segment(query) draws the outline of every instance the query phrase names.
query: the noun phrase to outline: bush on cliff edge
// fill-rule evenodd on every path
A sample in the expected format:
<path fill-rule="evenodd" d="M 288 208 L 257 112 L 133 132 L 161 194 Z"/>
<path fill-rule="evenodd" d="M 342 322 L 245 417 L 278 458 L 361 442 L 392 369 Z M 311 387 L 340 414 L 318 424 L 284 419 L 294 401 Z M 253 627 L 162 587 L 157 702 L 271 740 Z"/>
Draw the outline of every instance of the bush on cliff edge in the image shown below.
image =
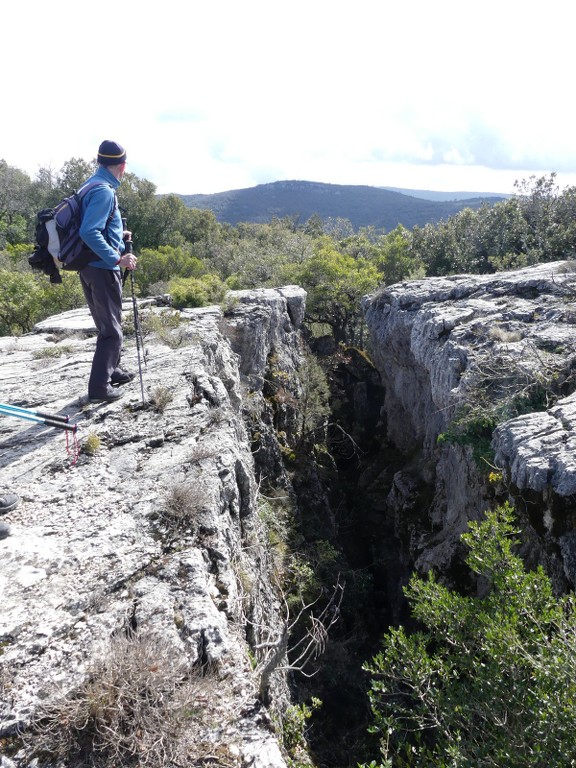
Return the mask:
<path fill-rule="evenodd" d="M 383 640 L 383 650 L 364 666 L 372 676 L 370 695 L 375 731 L 380 734 L 382 755 L 387 766 L 451 766 L 480 768 L 489 766 L 565 768 L 575 764 L 576 746 L 576 677 L 573 670 L 576 657 L 576 621 L 574 596 L 554 597 L 550 580 L 541 568 L 528 573 L 514 550 L 516 543 L 513 510 L 507 505 L 489 513 L 481 523 L 470 523 L 470 532 L 461 537 L 469 549 L 467 564 L 477 574 L 481 595 L 476 597 L 463 596 L 440 585 L 432 574 L 413 577 L 406 591 L 412 610 L 422 629 L 410 635 L 401 627 L 389 630 Z"/>

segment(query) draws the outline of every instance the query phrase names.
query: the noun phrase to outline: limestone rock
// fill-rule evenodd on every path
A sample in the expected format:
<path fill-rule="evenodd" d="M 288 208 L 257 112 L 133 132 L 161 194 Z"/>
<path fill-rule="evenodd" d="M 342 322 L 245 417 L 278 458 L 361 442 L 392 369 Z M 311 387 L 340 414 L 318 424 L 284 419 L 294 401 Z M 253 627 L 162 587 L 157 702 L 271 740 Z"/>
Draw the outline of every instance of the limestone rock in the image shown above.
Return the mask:
<path fill-rule="evenodd" d="M 76 435 L 10 416 L 0 417 L 0 487 L 21 497 L 20 505 L 5 516 L 13 534 L 0 542 L 0 736 L 16 738 L 19 727 L 25 729 L 39 707 L 64 691 L 73 691 L 113 636 L 132 633 L 163 636 L 190 668 L 195 665 L 211 670 L 215 684 L 205 703 L 203 742 L 210 753 L 236 743 L 234 764 L 279 768 L 286 765 L 268 722 L 259 714 L 258 685 L 251 670 L 242 626 L 250 600 L 260 615 L 274 619 L 274 607 L 265 588 L 248 595 L 249 585 L 266 583 L 265 558 L 260 558 L 256 482 L 250 442 L 242 415 L 244 390 L 261 388 L 267 359 L 272 350 L 298 367 L 297 335 L 305 304 L 305 291 L 292 287 L 273 291 L 243 292 L 229 298 L 234 308 L 226 319 L 219 307 L 182 311 L 178 328 L 172 322 L 164 335 L 146 334 L 146 360 L 142 371 L 146 405 L 141 402 L 138 374 L 118 403 L 87 404 L 86 391 L 95 333 L 85 309 L 40 322 L 34 333 L 17 338 L 0 338 L 1 401 L 68 417 L 77 427 Z M 138 372 L 134 337 L 126 336 L 123 365 Z M 25 749 L 2 759 L 20 768 L 28 765 Z M 162 319 L 163 309 L 141 306 L 142 317 L 149 311 Z M 89 436 L 96 447 L 88 454 L 86 446 Z"/>
<path fill-rule="evenodd" d="M 431 532 L 413 544 L 413 557 L 424 567 L 445 567 L 470 519 L 478 517 L 491 498 L 482 473 L 474 463 L 470 449 L 441 438 L 460 414 L 475 410 L 478 419 L 490 402 L 510 406 L 509 392 L 526 390 L 526 414 L 501 418 L 493 438 L 493 471 L 500 469 L 518 493 L 536 494 L 543 508 L 554 506 L 551 497 L 567 499 L 576 491 L 576 397 L 573 393 L 576 361 L 574 294 L 576 289 L 574 262 L 557 262 L 491 275 L 457 275 L 396 284 L 364 299 L 363 306 L 371 337 L 371 350 L 386 391 L 383 409 L 391 442 L 404 454 L 417 457 L 421 481 L 430 486 L 431 500 L 421 522 L 422 530 L 431 525 Z M 537 392 L 536 381 L 561 395 L 553 407 L 531 402 Z M 570 523 L 561 524 L 561 534 Z M 570 558 L 565 541 L 563 552 Z"/>

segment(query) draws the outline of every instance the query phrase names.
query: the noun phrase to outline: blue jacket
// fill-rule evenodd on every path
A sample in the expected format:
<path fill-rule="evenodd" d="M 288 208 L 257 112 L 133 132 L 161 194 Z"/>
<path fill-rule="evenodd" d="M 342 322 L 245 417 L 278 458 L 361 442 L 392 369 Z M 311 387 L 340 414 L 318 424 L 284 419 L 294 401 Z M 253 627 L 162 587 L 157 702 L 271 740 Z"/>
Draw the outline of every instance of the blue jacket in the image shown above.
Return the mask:
<path fill-rule="evenodd" d="M 104 269 L 119 271 L 118 261 L 125 248 L 121 215 L 116 202 L 115 190 L 119 187 L 120 183 L 106 167 L 100 165 L 96 172 L 86 183 L 101 181 L 102 185 L 96 186 L 86 193 L 82 200 L 82 219 L 79 233 L 81 238 L 97 257 L 89 266 Z"/>

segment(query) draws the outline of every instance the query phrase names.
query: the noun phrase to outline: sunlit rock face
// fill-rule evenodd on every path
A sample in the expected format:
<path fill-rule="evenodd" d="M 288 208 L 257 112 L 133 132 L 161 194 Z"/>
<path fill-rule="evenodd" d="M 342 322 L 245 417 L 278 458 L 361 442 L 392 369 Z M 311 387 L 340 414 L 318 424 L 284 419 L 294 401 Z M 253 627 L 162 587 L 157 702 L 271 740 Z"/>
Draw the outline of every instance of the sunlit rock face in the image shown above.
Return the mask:
<path fill-rule="evenodd" d="M 172 664 L 202 673 L 203 681 L 193 720 L 181 733 L 183 753 L 217 755 L 223 763 L 278 768 L 286 766 L 261 700 L 246 639 L 248 626 L 255 641 L 263 628 L 272 633 L 279 606 L 274 599 L 258 514 L 258 490 L 250 439 L 243 413 L 248 401 L 256 419 L 268 357 L 276 354 L 288 376 L 296 374 L 300 359 L 300 332 L 306 292 L 291 286 L 282 289 L 230 294 L 228 306 L 178 311 L 141 304 L 138 316 L 144 329 L 139 372 L 131 303 L 125 306 L 126 332 L 123 366 L 137 373 L 120 400 L 112 404 L 89 404 L 86 391 L 96 332 L 85 309 L 40 322 L 34 333 L 17 338 L 0 338 L 1 400 L 6 404 L 68 417 L 76 433 L 7 414 L 0 417 L 0 490 L 21 496 L 19 507 L 3 516 L 12 533 L 0 541 L 0 736 L 11 751 L 2 764 L 28 766 L 27 750 L 19 747 L 18 735 L 44 706 L 74 693 L 97 663 L 109 653 L 116 637 L 161 638 Z M 143 322 L 154 314 L 156 323 Z"/>
<path fill-rule="evenodd" d="M 399 477 L 390 500 L 399 516 L 404 502 L 401 487 L 410 487 L 414 496 L 414 482 L 427 485 L 429 497 L 412 537 L 413 556 L 418 566 L 444 568 L 453 561 L 460 537 L 470 519 L 478 518 L 489 504 L 510 497 L 524 521 L 532 561 L 546 562 L 559 589 L 575 584 L 572 543 L 575 518 L 571 500 L 576 488 L 575 376 L 576 362 L 576 278 L 573 262 L 560 262 L 489 275 L 457 275 L 396 284 L 364 299 L 364 309 L 371 336 L 371 350 L 386 390 L 383 409 L 391 442 L 408 457 L 413 484 L 406 483 L 406 470 Z M 475 441 L 472 427 L 479 424 L 483 414 L 491 419 L 492 428 L 484 446 Z"/>

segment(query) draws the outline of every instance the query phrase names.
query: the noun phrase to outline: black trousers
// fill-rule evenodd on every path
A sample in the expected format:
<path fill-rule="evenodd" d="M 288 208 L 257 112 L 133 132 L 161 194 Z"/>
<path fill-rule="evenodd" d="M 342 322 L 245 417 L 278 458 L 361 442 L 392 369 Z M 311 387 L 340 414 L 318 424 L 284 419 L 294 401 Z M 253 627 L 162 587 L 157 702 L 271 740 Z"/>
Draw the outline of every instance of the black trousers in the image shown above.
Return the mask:
<path fill-rule="evenodd" d="M 95 354 L 94 354 L 88 388 L 89 397 L 97 397 L 105 395 L 109 386 L 112 373 L 119 367 L 123 338 L 122 325 L 122 293 L 121 272 L 87 266 L 79 272 L 82 287 L 92 317 L 98 332 Z"/>

